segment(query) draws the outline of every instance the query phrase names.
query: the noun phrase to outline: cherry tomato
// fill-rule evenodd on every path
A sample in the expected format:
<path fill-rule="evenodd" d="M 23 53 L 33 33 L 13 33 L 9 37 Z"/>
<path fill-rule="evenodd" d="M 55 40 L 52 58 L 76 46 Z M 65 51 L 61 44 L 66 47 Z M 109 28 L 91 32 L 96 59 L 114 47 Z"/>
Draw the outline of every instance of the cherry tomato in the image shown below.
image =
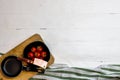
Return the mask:
<path fill-rule="evenodd" d="M 34 48 L 33 46 L 31 49 L 32 52 L 35 52 L 36 50 L 35 46 Z"/>
<path fill-rule="evenodd" d="M 34 58 L 34 54 L 31 52 L 28 53 L 28 58 L 32 58 L 30 59 Z"/>
<path fill-rule="evenodd" d="M 41 46 L 37 46 L 37 51 L 41 52 L 43 49 L 43 47 Z"/>
<path fill-rule="evenodd" d="M 48 55 L 47 54 L 44 50 L 41 54 L 42 58 L 44 58 Z"/>
<path fill-rule="evenodd" d="M 35 52 L 35 56 L 36 58 L 40 58 L 41 55 L 40 52 Z"/>

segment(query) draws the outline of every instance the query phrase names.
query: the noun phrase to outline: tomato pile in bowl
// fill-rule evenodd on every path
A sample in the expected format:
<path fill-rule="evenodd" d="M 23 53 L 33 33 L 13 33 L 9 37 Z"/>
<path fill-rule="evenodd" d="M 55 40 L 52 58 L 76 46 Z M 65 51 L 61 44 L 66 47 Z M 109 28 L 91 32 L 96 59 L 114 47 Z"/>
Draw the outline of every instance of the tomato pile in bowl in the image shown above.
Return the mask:
<path fill-rule="evenodd" d="M 47 61 L 49 60 L 50 56 L 50 52 L 46 45 L 42 42 L 40 41 L 37 41 L 33 42 L 26 46 L 23 53 L 24 57 L 28 59 L 34 60 L 36 58 L 41 59 Z"/>

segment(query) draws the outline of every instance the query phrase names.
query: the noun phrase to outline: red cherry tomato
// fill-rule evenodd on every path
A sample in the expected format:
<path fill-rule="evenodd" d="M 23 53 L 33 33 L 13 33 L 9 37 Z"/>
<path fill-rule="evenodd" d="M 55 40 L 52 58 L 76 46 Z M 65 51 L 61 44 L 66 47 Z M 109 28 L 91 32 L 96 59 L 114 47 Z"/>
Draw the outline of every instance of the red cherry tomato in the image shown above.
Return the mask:
<path fill-rule="evenodd" d="M 37 46 L 37 51 L 41 52 L 43 49 L 43 47 L 41 46 Z"/>
<path fill-rule="evenodd" d="M 30 59 L 34 58 L 34 54 L 31 52 L 28 53 L 28 58 L 32 58 Z"/>
<path fill-rule="evenodd" d="M 35 52 L 35 56 L 36 58 L 40 58 L 41 55 L 40 52 Z"/>
<path fill-rule="evenodd" d="M 31 49 L 32 52 L 35 52 L 36 50 L 35 46 L 34 48 L 33 46 Z"/>
<path fill-rule="evenodd" d="M 48 55 L 47 54 L 44 50 L 41 54 L 42 58 L 44 58 Z"/>

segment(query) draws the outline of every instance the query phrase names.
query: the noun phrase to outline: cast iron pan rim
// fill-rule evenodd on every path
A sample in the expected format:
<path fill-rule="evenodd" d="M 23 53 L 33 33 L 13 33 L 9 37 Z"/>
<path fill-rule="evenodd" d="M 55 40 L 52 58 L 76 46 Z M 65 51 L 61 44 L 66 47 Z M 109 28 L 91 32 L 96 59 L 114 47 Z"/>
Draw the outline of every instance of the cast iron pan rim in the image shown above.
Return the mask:
<path fill-rule="evenodd" d="M 18 58 L 15 56 L 9 56 L 7 57 L 3 60 L 1 64 L 1 68 L 3 73 L 4 74 L 9 77 L 15 77 L 21 73 L 19 72 L 21 72 L 23 67 L 22 66 L 22 62 L 16 59 Z M 19 68 L 16 73 L 12 74 L 10 74 L 10 73 L 6 71 L 6 65 L 8 61 L 10 61 L 11 60 L 15 60 L 17 63 L 19 67 Z"/>

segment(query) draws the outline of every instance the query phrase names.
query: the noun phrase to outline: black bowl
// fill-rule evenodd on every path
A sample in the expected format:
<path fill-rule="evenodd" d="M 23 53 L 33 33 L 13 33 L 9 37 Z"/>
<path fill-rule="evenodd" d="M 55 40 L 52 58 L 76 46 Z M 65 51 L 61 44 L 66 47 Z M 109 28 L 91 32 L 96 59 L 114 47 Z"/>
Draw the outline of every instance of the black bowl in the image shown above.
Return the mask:
<path fill-rule="evenodd" d="M 43 51 L 47 52 L 47 54 L 45 58 L 43 59 L 48 62 L 50 58 L 50 52 L 48 48 L 43 42 L 39 41 L 34 41 L 36 42 L 33 42 L 26 46 L 24 50 L 23 55 L 24 57 L 29 59 L 28 54 L 31 50 L 32 47 L 42 46 L 43 50 Z"/>
<path fill-rule="evenodd" d="M 2 71 L 6 76 L 10 77 L 14 77 L 18 75 L 19 75 L 22 70 L 22 62 L 16 59 L 18 58 L 15 56 L 9 56 L 7 57 L 2 61 L 1 66 Z"/>

